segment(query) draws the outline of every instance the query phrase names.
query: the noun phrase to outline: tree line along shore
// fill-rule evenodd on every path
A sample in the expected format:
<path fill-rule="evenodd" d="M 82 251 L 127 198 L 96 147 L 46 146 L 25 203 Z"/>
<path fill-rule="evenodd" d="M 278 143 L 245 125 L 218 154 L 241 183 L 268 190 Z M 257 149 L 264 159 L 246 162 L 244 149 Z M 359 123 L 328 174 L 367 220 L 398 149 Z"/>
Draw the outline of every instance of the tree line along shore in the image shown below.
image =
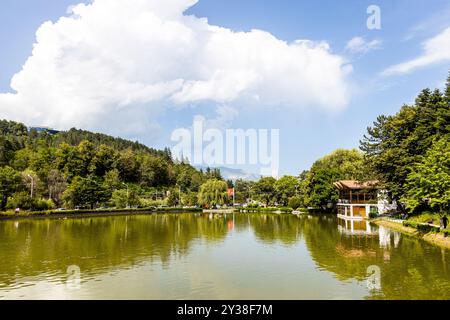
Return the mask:
<path fill-rule="evenodd" d="M 340 180 L 378 180 L 384 189 L 389 191 L 389 197 L 400 205 L 398 215 L 407 215 L 412 219 L 437 223 L 450 210 L 450 75 L 444 90 L 423 89 L 418 95 L 414 104 L 402 106 L 397 114 L 379 116 L 360 141 L 360 148 L 351 150 L 339 149 L 315 162 L 310 169 L 295 176 L 285 176 L 278 179 L 263 177 L 257 181 L 225 181 L 219 169 L 209 168 L 200 170 L 190 165 L 188 159 L 174 159 L 169 148 L 157 150 L 139 143 L 92 132 L 74 129 L 63 131 L 28 128 L 25 124 L 4 120 L 0 121 L 0 210 L 5 215 L 14 215 L 44 212 L 59 213 L 63 210 L 74 210 L 78 212 L 125 210 L 144 210 L 150 208 L 182 208 L 195 210 L 220 206 L 245 205 L 255 211 L 262 207 L 268 208 L 313 209 L 333 211 L 338 200 L 338 193 L 333 183 Z"/>

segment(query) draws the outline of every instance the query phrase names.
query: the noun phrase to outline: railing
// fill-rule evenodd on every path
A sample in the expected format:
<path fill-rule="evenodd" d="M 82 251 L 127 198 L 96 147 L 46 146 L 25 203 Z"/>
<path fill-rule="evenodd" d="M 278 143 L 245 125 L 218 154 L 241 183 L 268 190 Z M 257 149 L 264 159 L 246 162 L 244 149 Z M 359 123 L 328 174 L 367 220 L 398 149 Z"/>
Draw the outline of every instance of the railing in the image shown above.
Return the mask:
<path fill-rule="evenodd" d="M 378 203 L 378 202 L 373 200 L 369 200 L 363 201 L 364 200 L 357 201 L 343 200 L 339 200 L 338 202 L 338 206 L 339 204 L 344 205 L 360 205 L 358 204 L 365 205 L 377 205 Z"/>

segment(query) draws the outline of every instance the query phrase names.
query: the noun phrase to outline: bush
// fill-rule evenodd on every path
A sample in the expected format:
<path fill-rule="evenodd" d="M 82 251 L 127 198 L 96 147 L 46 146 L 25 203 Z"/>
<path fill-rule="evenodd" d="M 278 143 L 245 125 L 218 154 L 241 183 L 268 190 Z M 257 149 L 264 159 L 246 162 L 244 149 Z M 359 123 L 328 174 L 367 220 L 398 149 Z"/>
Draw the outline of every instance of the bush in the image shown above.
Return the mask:
<path fill-rule="evenodd" d="M 41 211 L 52 210 L 56 208 L 56 206 L 52 200 L 50 198 L 49 200 L 43 199 L 38 199 L 40 200 L 35 200 L 35 201 L 33 209 L 37 211 Z"/>
<path fill-rule="evenodd" d="M 408 227 L 414 228 L 417 229 L 418 225 L 419 224 L 413 221 L 407 220 L 408 221 L 403 221 L 403 226 Z"/>
<path fill-rule="evenodd" d="M 113 193 L 110 201 L 118 208 L 120 209 L 125 208 L 128 206 L 132 207 L 135 206 L 139 206 L 141 203 L 139 198 L 135 190 L 129 190 L 127 193 L 127 190 L 121 189 L 119 190 L 115 190 Z"/>
<path fill-rule="evenodd" d="M 290 198 L 289 199 L 288 206 L 295 210 L 302 206 L 302 202 L 300 198 L 295 196 Z"/>
<path fill-rule="evenodd" d="M 411 217 L 409 220 L 413 221 L 417 223 L 429 223 L 436 224 L 436 225 L 440 224 L 440 217 L 438 214 L 427 211 L 419 215 Z"/>
<path fill-rule="evenodd" d="M 164 206 L 167 205 L 167 201 L 163 200 L 154 200 L 142 198 L 140 200 L 141 206 L 145 208 L 154 207 Z"/>
<path fill-rule="evenodd" d="M 33 200 L 30 196 L 28 192 L 20 192 L 13 194 L 13 196 L 8 198 L 7 204 L 7 208 L 13 210 L 17 208 L 24 210 L 28 210 L 32 209 L 33 205 L 34 205 Z"/>
<path fill-rule="evenodd" d="M 17 192 L 12 197 L 8 198 L 7 208 L 13 210 L 17 208 L 24 210 L 29 210 L 42 211 L 55 209 L 56 206 L 52 200 L 41 199 L 31 198 L 28 192 Z"/>

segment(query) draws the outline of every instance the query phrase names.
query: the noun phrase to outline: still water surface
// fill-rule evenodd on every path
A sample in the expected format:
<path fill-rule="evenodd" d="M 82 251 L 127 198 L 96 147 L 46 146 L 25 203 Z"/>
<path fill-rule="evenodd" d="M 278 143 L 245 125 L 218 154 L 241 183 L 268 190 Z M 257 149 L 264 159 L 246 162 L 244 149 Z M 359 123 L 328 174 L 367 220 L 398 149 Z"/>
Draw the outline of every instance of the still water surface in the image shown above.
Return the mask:
<path fill-rule="evenodd" d="M 40 219 L 12 221 L 0 221 L 0 299 L 450 299 L 450 251 L 426 243 L 421 240 L 363 222 L 345 222 L 333 216 L 301 216 L 268 214 L 244 215 L 165 214 L 59 219 Z"/>

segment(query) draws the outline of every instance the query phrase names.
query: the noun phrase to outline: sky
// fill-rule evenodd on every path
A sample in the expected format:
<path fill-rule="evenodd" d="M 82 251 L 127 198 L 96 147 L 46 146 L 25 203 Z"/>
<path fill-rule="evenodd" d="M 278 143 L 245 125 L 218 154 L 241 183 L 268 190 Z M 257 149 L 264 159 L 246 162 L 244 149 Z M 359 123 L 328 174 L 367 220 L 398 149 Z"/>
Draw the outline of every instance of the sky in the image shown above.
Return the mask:
<path fill-rule="evenodd" d="M 450 65 L 450 3 L 446 0 L 388 0 L 308 1 L 286 0 L 103 0 L 85 1 L 73 0 L 1 0 L 0 5 L 0 118 L 24 122 L 31 126 L 45 125 L 57 129 L 82 128 L 140 141 L 152 147 L 173 147 L 172 133 L 179 128 L 191 129 L 195 118 L 204 121 L 205 128 L 232 129 L 279 129 L 279 174 L 296 174 L 310 167 L 314 161 L 338 148 L 358 148 L 360 139 L 379 114 L 395 114 L 403 104 L 412 103 L 419 91 L 425 88 L 444 88 Z M 373 18 L 372 4 L 379 8 L 380 28 L 368 28 L 367 20 Z M 258 171 L 253 165 L 224 165 L 231 167 L 241 167 L 248 171 Z"/>

